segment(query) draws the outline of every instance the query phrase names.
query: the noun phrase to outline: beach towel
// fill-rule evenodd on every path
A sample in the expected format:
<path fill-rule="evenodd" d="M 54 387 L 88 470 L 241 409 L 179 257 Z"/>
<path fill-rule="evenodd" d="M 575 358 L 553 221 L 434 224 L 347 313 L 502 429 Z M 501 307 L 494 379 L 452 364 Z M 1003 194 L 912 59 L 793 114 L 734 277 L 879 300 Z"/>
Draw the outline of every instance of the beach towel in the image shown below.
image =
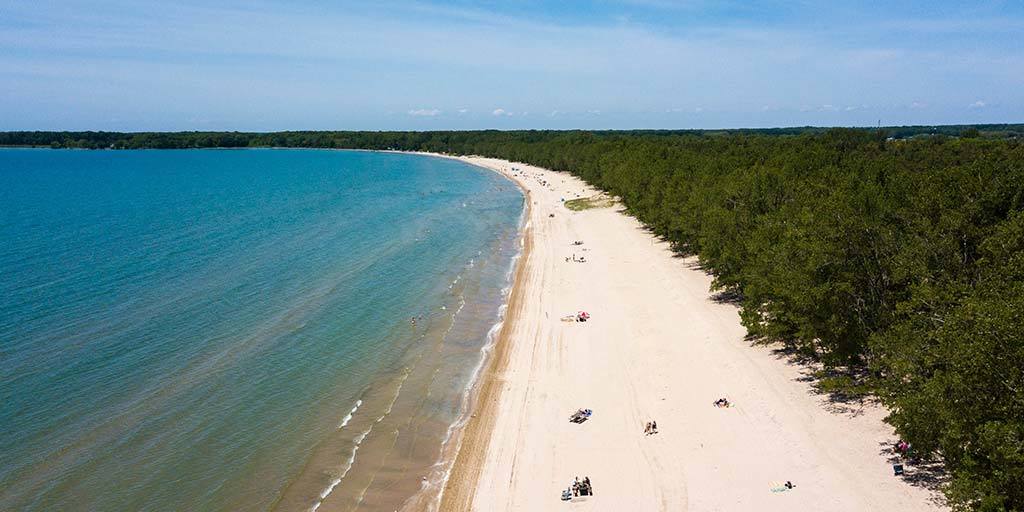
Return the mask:
<path fill-rule="evenodd" d="M 785 482 L 770 482 L 770 491 L 773 493 L 785 492 L 791 490 L 791 489 L 785 486 Z"/>

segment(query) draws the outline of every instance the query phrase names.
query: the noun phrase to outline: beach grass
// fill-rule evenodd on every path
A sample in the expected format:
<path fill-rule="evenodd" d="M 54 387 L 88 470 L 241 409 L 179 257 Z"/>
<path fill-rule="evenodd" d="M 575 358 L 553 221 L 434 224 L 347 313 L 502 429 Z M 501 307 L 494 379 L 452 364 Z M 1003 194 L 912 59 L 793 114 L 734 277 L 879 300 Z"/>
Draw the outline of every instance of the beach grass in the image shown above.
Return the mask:
<path fill-rule="evenodd" d="M 614 206 L 615 200 L 602 194 L 599 194 L 594 196 L 569 200 L 564 203 L 565 207 L 573 211 L 580 211 L 597 208 L 604 208 Z"/>

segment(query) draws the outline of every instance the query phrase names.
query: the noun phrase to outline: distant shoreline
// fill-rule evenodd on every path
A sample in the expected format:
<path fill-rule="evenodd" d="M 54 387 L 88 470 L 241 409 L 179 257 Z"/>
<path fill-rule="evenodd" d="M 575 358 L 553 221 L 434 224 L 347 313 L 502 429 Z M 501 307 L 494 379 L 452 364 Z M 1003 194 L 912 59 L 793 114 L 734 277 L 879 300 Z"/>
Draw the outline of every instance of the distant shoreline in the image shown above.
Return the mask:
<path fill-rule="evenodd" d="M 959 123 L 934 125 L 847 126 L 797 126 L 764 128 L 666 129 L 647 129 L 591 130 L 579 129 L 557 130 L 447 130 L 425 131 L 355 131 L 333 130 L 258 132 L 226 131 L 148 131 L 128 132 L 106 131 L 0 131 L 0 147 L 20 147 L 102 149 L 225 149 L 252 148 L 355 149 L 413 151 L 441 151 L 451 147 L 447 140 L 470 137 L 479 139 L 507 134 L 536 134 L 547 136 L 562 134 L 582 134 L 599 137 L 638 136 L 664 137 L 669 136 L 699 137 L 744 136 L 785 137 L 825 134 L 832 130 L 844 130 L 884 135 L 895 140 L 940 136 L 949 138 L 974 137 L 989 139 L 1024 139 L 1024 123 Z"/>

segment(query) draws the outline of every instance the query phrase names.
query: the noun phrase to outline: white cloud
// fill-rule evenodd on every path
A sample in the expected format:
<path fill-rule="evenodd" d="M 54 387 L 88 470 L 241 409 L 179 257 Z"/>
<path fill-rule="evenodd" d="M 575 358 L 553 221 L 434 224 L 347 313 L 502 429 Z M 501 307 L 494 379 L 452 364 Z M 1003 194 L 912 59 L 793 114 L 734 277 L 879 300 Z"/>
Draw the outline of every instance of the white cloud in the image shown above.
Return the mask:
<path fill-rule="evenodd" d="M 985 101 L 979 100 L 968 105 L 968 108 L 977 109 L 983 108 L 987 105 Z"/>
<path fill-rule="evenodd" d="M 594 109 L 592 110 L 588 110 L 587 113 L 593 115 L 599 115 L 601 114 L 601 110 Z"/>
<path fill-rule="evenodd" d="M 697 107 L 693 109 L 695 113 L 700 113 L 704 111 L 703 107 Z"/>
<path fill-rule="evenodd" d="M 460 108 L 462 109 L 458 109 L 458 113 L 461 115 L 465 114 L 469 112 L 469 110 L 465 108 Z"/>
<path fill-rule="evenodd" d="M 514 113 L 501 108 L 498 108 L 492 111 L 492 115 L 497 116 L 512 116 L 515 114 Z"/>
<path fill-rule="evenodd" d="M 550 117 L 554 117 L 560 114 L 561 112 L 558 110 L 553 110 L 547 115 Z"/>
<path fill-rule="evenodd" d="M 443 112 L 438 109 L 414 109 L 407 112 L 409 116 L 424 117 L 433 117 L 441 114 Z"/>
<path fill-rule="evenodd" d="M 908 106 L 913 109 L 920 109 L 927 108 L 928 104 L 924 102 L 920 101 L 914 101 Z"/>

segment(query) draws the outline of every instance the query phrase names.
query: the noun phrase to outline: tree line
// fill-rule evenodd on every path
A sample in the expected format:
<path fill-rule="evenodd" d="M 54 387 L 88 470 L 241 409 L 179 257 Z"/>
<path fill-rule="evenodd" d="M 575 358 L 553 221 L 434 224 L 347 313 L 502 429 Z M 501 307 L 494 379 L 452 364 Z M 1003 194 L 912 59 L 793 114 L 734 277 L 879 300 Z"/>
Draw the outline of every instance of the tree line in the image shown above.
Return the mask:
<path fill-rule="evenodd" d="M 414 147 L 428 147 L 435 150 L 447 148 L 449 142 L 462 146 L 485 143 L 485 139 L 502 140 L 509 134 L 519 141 L 535 140 L 539 137 L 549 138 L 568 133 L 585 133 L 605 138 L 632 137 L 671 139 L 682 137 L 720 137 L 761 135 L 769 136 L 821 135 L 831 130 L 825 127 L 797 127 L 758 129 L 691 130 L 646 130 L 586 132 L 538 131 L 387 132 L 324 131 L 249 132 L 121 132 L 87 131 L 80 132 L 28 131 L 0 132 L 0 146 L 22 146 L 85 149 L 174 149 L 272 147 L 358 149 L 394 149 Z M 1024 138 L 1024 124 L 981 124 L 983 125 L 899 126 L 883 128 L 888 138 L 896 140 L 902 139 L 942 137 L 964 138 L 1015 139 Z"/>
<path fill-rule="evenodd" d="M 153 134 L 14 132 L 0 135 L 0 143 L 65 147 L 162 148 L 281 146 L 414 150 L 497 157 L 571 173 L 621 199 L 626 208 L 681 253 L 695 255 L 714 279 L 715 290 L 739 303 L 741 319 L 752 339 L 779 344 L 823 364 L 822 385 L 843 393 L 871 393 L 891 411 L 887 419 L 920 457 L 941 457 L 951 478 L 944 490 L 955 510 L 1024 511 L 1024 143 L 1016 135 L 1021 125 L 947 127 L 904 127 L 898 136 L 887 130 L 827 129 L 593 132 L 573 131 L 183 133 Z"/>

